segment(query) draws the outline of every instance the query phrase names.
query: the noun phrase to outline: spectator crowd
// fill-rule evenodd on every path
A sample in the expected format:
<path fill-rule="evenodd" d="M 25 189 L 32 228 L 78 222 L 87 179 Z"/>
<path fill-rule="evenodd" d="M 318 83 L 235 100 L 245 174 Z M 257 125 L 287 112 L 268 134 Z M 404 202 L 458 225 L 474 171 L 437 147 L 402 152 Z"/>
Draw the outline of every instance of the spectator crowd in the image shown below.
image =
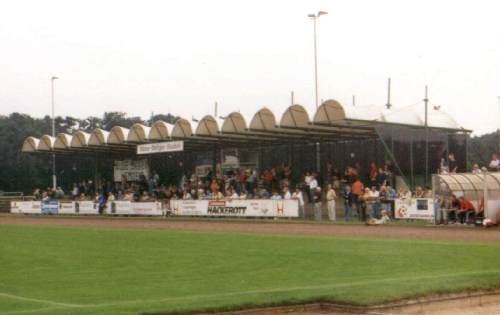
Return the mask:
<path fill-rule="evenodd" d="M 106 181 L 98 187 L 90 180 L 83 180 L 74 184 L 66 194 L 61 187 L 34 190 L 34 195 L 36 199 L 45 201 L 51 199 L 94 200 L 102 209 L 110 201 L 120 200 L 137 202 L 158 201 L 167 202 L 172 199 L 196 200 L 207 199 L 217 200 L 252 199 L 298 199 L 300 216 L 305 217 L 307 212 L 311 213 L 317 221 L 323 218 L 325 209 L 329 220 L 337 220 L 337 209 L 341 210 L 345 222 L 355 219 L 365 222 L 379 222 L 386 223 L 394 213 L 394 199 L 399 198 L 403 199 L 420 198 L 433 198 L 431 188 L 417 186 L 413 192 L 404 187 L 397 190 L 394 187 L 395 180 L 391 162 L 387 160 L 382 166 L 372 162 L 367 169 L 363 169 L 359 162 L 347 167 L 341 173 L 329 162 L 321 175 L 316 172 L 305 172 L 298 181 L 292 181 L 293 165 L 283 164 L 265 169 L 259 172 L 255 169 L 236 169 L 215 175 L 210 172 L 205 177 L 183 174 L 177 184 L 166 185 L 160 180 L 160 176 L 155 171 L 148 179 L 143 175 L 136 181 L 129 181 L 124 177 L 121 182 Z M 463 197 L 451 196 L 437 196 L 434 203 L 438 222 L 445 223 L 466 223 L 481 217 L 484 207 L 480 205 L 476 207 L 468 200 Z M 439 170 L 441 174 L 448 174 L 457 172 L 457 162 L 451 152 L 447 159 L 443 159 Z M 500 170 L 500 160 L 495 153 L 489 166 L 490 170 Z M 484 171 L 475 164 L 472 173 L 479 174 Z"/>

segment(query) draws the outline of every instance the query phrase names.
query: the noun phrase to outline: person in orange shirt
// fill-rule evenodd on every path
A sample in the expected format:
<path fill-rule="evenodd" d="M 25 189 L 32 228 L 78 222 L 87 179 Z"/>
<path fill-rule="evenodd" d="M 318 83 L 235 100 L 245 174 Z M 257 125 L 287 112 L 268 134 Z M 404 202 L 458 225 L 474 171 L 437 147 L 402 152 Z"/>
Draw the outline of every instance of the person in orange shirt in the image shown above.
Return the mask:
<path fill-rule="evenodd" d="M 465 197 L 461 196 L 459 199 L 460 204 L 460 208 L 457 212 L 458 220 L 461 224 L 466 224 L 467 220 L 470 215 L 475 213 L 475 208 L 473 204 L 467 199 Z"/>
<path fill-rule="evenodd" d="M 354 204 L 356 208 L 356 212 L 359 220 L 363 220 L 361 213 L 362 201 L 361 197 L 364 193 L 364 187 L 363 183 L 358 179 L 360 178 L 356 178 L 355 182 L 352 184 L 351 191 L 353 199 L 353 204 Z"/>

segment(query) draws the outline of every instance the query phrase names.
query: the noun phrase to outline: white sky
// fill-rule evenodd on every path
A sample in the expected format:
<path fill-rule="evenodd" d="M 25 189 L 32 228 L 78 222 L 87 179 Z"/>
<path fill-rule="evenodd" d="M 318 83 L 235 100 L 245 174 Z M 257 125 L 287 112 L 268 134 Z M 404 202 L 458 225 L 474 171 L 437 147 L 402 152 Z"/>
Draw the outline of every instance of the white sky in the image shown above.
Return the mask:
<path fill-rule="evenodd" d="M 355 94 L 357 105 L 386 104 L 386 78 L 392 77 L 392 102 L 396 108 L 417 103 L 423 99 L 424 85 L 429 85 L 431 103 L 441 105 L 443 110 L 453 115 L 460 124 L 480 134 L 497 129 L 500 124 L 499 102 L 500 88 L 500 1 L 393 0 L 275 1 L 193 1 L 32 1 L 2 0 L 0 4 L 0 115 L 16 111 L 39 117 L 50 113 L 50 77 L 55 74 L 61 78 L 56 83 L 56 114 L 80 117 L 101 116 L 104 111 L 122 111 L 147 118 L 152 113 L 172 113 L 186 118 L 197 117 L 213 112 L 214 102 L 218 101 L 220 116 L 239 109 L 247 118 L 264 105 L 281 114 L 290 103 L 290 91 L 295 91 L 295 101 L 314 112 L 314 87 L 312 25 L 306 14 L 322 10 L 330 12 L 318 21 L 319 82 L 321 99 L 331 98 L 350 105 Z"/>

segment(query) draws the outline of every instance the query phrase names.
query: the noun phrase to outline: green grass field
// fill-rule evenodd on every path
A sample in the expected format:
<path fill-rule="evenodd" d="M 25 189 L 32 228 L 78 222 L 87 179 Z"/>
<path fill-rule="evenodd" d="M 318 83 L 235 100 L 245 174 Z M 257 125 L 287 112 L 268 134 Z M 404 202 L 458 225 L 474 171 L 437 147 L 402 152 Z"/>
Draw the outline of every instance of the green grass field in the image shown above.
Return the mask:
<path fill-rule="evenodd" d="M 214 309 L 220 310 L 248 306 L 294 303 L 326 299 L 342 303 L 371 304 L 436 292 L 444 292 L 468 289 L 500 287 L 500 245 L 421 241 L 335 238 L 295 236 L 249 235 L 231 233 L 202 233 L 150 230 L 85 229 L 81 228 L 21 226 L 0 226 L 0 314 L 132 314 L 181 312 Z"/>

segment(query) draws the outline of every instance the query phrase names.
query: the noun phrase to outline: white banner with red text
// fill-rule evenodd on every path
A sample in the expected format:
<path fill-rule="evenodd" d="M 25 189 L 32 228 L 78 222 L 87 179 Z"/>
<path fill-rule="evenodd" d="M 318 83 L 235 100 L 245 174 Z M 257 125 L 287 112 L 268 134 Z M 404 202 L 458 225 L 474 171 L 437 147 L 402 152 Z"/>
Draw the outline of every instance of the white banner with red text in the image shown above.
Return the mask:
<path fill-rule="evenodd" d="M 169 210 L 172 214 L 182 216 L 220 216 L 243 217 L 299 217 L 298 208 L 298 200 L 170 200 Z"/>
<path fill-rule="evenodd" d="M 434 210 L 434 202 L 432 198 L 399 198 L 395 200 L 395 219 L 415 219 L 430 220 L 434 220 L 435 215 Z"/>
<path fill-rule="evenodd" d="M 41 201 L 12 201 L 10 205 L 10 211 L 11 213 L 32 214 L 41 214 Z"/>
<path fill-rule="evenodd" d="M 107 203 L 106 210 L 106 214 L 119 215 L 130 215 L 159 216 L 163 216 L 162 202 L 141 202 L 119 201 L 112 201 Z"/>

